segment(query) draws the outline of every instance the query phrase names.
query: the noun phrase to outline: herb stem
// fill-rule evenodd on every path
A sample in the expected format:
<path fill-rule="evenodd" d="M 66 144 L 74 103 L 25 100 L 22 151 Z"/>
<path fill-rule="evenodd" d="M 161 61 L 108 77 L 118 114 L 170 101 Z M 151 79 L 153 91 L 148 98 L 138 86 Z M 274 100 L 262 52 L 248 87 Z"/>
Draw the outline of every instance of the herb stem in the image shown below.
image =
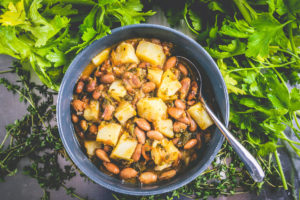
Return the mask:
<path fill-rule="evenodd" d="M 293 34 L 292 25 L 290 22 L 288 25 L 288 31 L 289 39 L 291 44 L 292 50 L 293 51 L 296 56 L 297 54 L 297 52 L 293 37 Z M 289 12 L 288 17 L 288 19 L 291 19 L 291 15 Z M 299 64 L 298 60 L 297 63 Z"/>
<path fill-rule="evenodd" d="M 299 60 L 300 60 L 299 56 L 287 50 L 274 47 L 270 46 L 269 48 L 271 48 L 275 50 L 283 52 L 289 54 Z"/>
<path fill-rule="evenodd" d="M 293 115 L 297 126 L 300 130 L 300 125 L 298 121 L 298 119 L 296 113 L 297 112 L 293 112 Z"/>
<path fill-rule="evenodd" d="M 12 70 L 8 70 L 0 71 L 0 74 L 9 73 L 14 71 L 13 68 Z"/>
<path fill-rule="evenodd" d="M 250 24 L 252 20 L 251 17 L 250 13 L 249 12 L 245 6 L 244 3 L 245 5 L 245 1 L 243 0 L 233 0 L 236 5 L 244 18 L 247 22 L 249 24 Z"/>
<path fill-rule="evenodd" d="M 285 177 L 283 171 L 280 159 L 279 158 L 277 150 L 276 149 L 274 153 L 275 157 L 279 170 L 283 185 L 284 189 L 287 190 L 288 190 L 288 188 Z"/>
<path fill-rule="evenodd" d="M 75 197 L 80 200 L 86 200 L 86 199 L 81 197 L 77 194 L 72 191 L 71 191 L 70 195 L 73 197 Z M 62 184 L 62 186 L 67 192 L 68 188 L 65 184 Z"/>
<path fill-rule="evenodd" d="M 253 70 L 260 69 L 276 68 L 279 68 L 284 67 L 291 64 L 295 63 L 297 61 L 290 61 L 292 62 L 289 62 L 279 65 L 263 66 L 263 67 L 247 68 L 240 68 L 227 71 L 227 73 L 229 73 L 239 71 Z"/>
<path fill-rule="evenodd" d="M 0 150 L 2 148 L 6 140 L 7 140 L 11 130 L 13 129 L 11 129 L 7 131 L 5 136 L 0 146 Z"/>

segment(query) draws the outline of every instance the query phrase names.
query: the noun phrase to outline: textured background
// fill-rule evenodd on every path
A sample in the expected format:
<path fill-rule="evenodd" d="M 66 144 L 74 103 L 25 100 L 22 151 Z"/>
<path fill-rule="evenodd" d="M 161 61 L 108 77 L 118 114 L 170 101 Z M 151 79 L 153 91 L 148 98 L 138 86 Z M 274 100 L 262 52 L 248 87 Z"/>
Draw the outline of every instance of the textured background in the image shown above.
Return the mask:
<path fill-rule="evenodd" d="M 7 178 L 5 182 L 0 183 L 0 188 L 1 200 L 15 200 L 19 199 L 30 200 L 40 199 L 43 193 L 35 179 L 25 176 L 18 172 L 15 176 Z M 12 123 L 17 119 L 22 117 L 26 111 L 26 106 L 19 102 L 17 95 L 14 95 L 9 92 L 2 86 L 0 86 L 0 138 L 0 142 L 4 138 L 6 125 Z M 83 197 L 87 196 L 91 199 L 112 200 L 113 198 L 110 191 L 96 184 L 87 182 L 78 175 L 66 184 L 77 189 L 75 191 Z M 279 191 L 275 192 L 269 188 L 265 188 L 258 197 L 254 194 L 250 194 L 248 193 L 236 195 L 229 197 L 219 197 L 218 200 L 236 200 L 243 199 L 247 200 L 266 199 L 273 199 L 280 200 L 289 199 L 288 192 Z M 60 200 L 60 199 L 69 200 L 74 199 L 65 193 L 65 190 L 60 190 L 56 191 L 51 191 L 51 199 L 55 199 Z M 289 170 L 291 166 L 291 159 L 287 156 L 285 152 L 282 152 L 280 157 L 284 166 L 283 169 L 287 173 L 287 177 L 289 180 Z M 4 55 L 0 55 L 0 70 L 8 69 L 12 63 L 12 58 Z M 149 23 L 168 25 L 166 20 L 162 14 L 160 13 L 149 19 Z M 296 188 L 299 188 L 300 174 L 300 159 L 295 157 L 294 156 L 293 161 L 294 166 L 298 169 L 298 173 L 295 174 Z M 15 81 L 17 77 L 13 74 L 0 75 L 3 76 L 11 81 Z M 190 36 L 192 36 L 182 22 L 182 25 L 179 30 Z M 19 167 L 20 171 L 29 161 L 23 159 Z M 33 75 L 33 79 L 38 81 L 37 77 Z M 63 166 L 64 160 L 62 158 L 60 162 Z M 182 200 L 187 198 L 182 197 Z"/>

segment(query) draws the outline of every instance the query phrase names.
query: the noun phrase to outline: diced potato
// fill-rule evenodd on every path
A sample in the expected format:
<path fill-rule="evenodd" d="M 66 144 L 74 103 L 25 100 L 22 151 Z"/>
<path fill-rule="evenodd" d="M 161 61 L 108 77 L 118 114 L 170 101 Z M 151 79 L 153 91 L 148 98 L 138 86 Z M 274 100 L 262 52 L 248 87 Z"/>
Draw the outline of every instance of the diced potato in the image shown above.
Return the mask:
<path fill-rule="evenodd" d="M 108 145 L 114 146 L 117 144 L 119 137 L 121 133 L 121 125 L 120 125 L 116 123 L 103 123 L 99 125 L 96 141 L 101 142 Z"/>
<path fill-rule="evenodd" d="M 151 64 L 156 66 L 158 65 L 162 67 L 163 66 L 166 59 L 162 46 L 146 41 L 140 41 L 137 47 L 136 54 L 139 59 L 150 63 Z"/>
<path fill-rule="evenodd" d="M 113 159 L 121 159 L 130 160 L 134 152 L 137 145 L 137 140 L 129 135 L 127 132 L 124 132 L 120 138 L 120 139 L 117 145 L 113 150 L 110 156 Z"/>
<path fill-rule="evenodd" d="M 90 140 L 92 141 L 88 140 L 85 140 L 84 142 L 84 146 L 86 149 L 86 151 L 89 157 L 91 157 L 95 155 L 95 151 L 96 149 L 101 147 L 101 143 L 96 141 Z"/>
<path fill-rule="evenodd" d="M 123 85 L 121 80 L 117 80 L 113 82 L 110 86 L 108 92 L 108 94 L 114 98 L 115 100 L 120 101 L 120 98 L 124 97 L 127 93 L 127 92 L 124 86 Z"/>
<path fill-rule="evenodd" d="M 136 112 L 134 108 L 133 109 L 133 105 L 128 102 L 121 102 L 119 106 L 117 108 L 114 116 L 118 119 L 119 122 L 123 125 L 125 124 L 127 120 L 136 115 Z"/>
<path fill-rule="evenodd" d="M 160 119 L 154 122 L 154 124 L 155 129 L 156 129 L 160 132 L 167 137 L 172 138 L 174 137 L 173 126 L 173 124 L 172 120 L 168 119 L 164 120 Z"/>
<path fill-rule="evenodd" d="M 179 151 L 174 145 L 172 141 L 169 141 L 168 139 L 164 139 L 160 141 L 154 141 L 152 145 L 151 156 L 157 166 L 169 165 L 176 161 L 179 157 L 180 152 Z M 162 167 L 157 167 L 160 168 Z"/>
<path fill-rule="evenodd" d="M 97 66 L 92 63 L 89 63 L 85 68 L 81 74 L 81 77 L 89 77 L 94 70 L 95 70 Z"/>
<path fill-rule="evenodd" d="M 192 106 L 188 109 L 188 112 L 191 116 L 196 122 L 203 131 L 213 124 L 213 122 L 212 120 L 200 102 Z"/>
<path fill-rule="evenodd" d="M 108 49 L 105 49 L 97 55 L 92 59 L 92 63 L 96 66 L 98 66 L 102 64 L 109 56 L 110 50 L 110 48 L 106 48 Z"/>
<path fill-rule="evenodd" d="M 115 65 L 117 65 L 130 63 L 134 63 L 138 64 L 139 62 L 139 60 L 135 53 L 135 49 L 134 49 L 133 45 L 132 45 L 128 43 L 123 42 L 111 53 L 112 61 Z"/>
<path fill-rule="evenodd" d="M 167 107 L 165 103 L 159 98 L 143 98 L 138 101 L 137 106 L 138 115 L 143 118 L 151 122 L 153 122 L 160 119 L 166 119 L 167 117 Z"/>
<path fill-rule="evenodd" d="M 100 110 L 99 105 L 99 101 L 91 100 L 90 102 L 84 111 L 84 114 L 83 115 L 86 120 L 91 121 L 98 121 L 99 119 L 99 114 Z"/>
<path fill-rule="evenodd" d="M 157 92 L 157 96 L 164 100 L 173 100 L 177 99 L 177 94 L 176 96 L 177 91 L 181 88 L 182 85 L 181 84 L 178 80 L 174 73 L 170 70 L 170 69 L 163 73 L 162 80 Z"/>
<path fill-rule="evenodd" d="M 163 70 L 159 68 L 155 67 L 152 67 L 148 68 L 148 71 L 147 78 L 151 81 L 155 83 L 157 87 L 160 85 L 163 72 Z"/>

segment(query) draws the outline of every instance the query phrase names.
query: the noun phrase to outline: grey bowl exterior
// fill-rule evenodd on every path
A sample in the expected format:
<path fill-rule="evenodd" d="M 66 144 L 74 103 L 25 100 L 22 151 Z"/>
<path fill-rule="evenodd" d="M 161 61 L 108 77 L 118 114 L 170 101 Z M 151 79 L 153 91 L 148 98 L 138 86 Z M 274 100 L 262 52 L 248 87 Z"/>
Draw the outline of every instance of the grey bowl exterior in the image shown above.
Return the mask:
<path fill-rule="evenodd" d="M 168 181 L 158 183 L 151 185 L 138 186 L 129 183 L 125 183 L 118 179 L 107 175 L 99 170 L 87 157 L 83 152 L 77 140 L 71 120 L 70 109 L 70 102 L 72 98 L 73 89 L 80 75 L 83 70 L 93 57 L 106 48 L 121 41 L 132 38 L 140 37 L 157 38 L 174 43 L 186 57 L 190 59 L 197 65 L 202 65 L 201 70 L 205 73 L 212 85 L 212 91 L 215 97 L 217 106 L 219 107 L 220 116 L 227 127 L 229 119 L 229 99 L 225 83 L 217 66 L 210 56 L 197 42 L 180 32 L 164 26 L 149 24 L 138 24 L 117 28 L 113 30 L 111 34 L 94 42 L 78 54 L 70 65 L 62 81 L 57 102 L 57 119 L 60 136 L 64 146 L 71 159 L 82 172 L 95 182 L 106 188 L 116 192 L 133 195 L 152 195 L 164 193 L 174 190 L 189 183 L 202 173 L 210 164 L 220 149 L 224 139 L 223 135 L 217 130 L 212 134 L 212 139 L 206 147 L 202 156 L 196 164 L 183 173 Z"/>

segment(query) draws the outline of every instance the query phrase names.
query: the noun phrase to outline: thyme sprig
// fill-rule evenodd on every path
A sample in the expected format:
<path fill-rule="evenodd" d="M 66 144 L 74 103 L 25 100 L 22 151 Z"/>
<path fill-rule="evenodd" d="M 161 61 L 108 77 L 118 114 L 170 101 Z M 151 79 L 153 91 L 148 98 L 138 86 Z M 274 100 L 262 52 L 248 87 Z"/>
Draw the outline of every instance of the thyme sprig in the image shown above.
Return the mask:
<path fill-rule="evenodd" d="M 7 88 L 7 90 L 19 95 L 20 102 L 24 102 L 28 105 L 27 110 L 27 114 L 22 118 L 6 126 L 6 134 L 4 138 L 0 143 L 0 180 L 4 180 L 8 176 L 14 176 L 18 171 L 17 165 L 24 157 L 29 158 L 30 164 L 23 168 L 23 173 L 37 180 L 44 192 L 42 198 L 46 200 L 50 198 L 50 194 L 49 190 L 56 190 L 61 187 L 65 189 L 67 194 L 80 200 L 84 199 L 75 193 L 74 188 L 66 186 L 67 181 L 76 176 L 76 169 L 70 160 L 68 165 L 61 167 L 58 162 L 58 158 L 62 157 L 67 160 L 69 159 L 64 149 L 60 139 L 56 123 L 54 123 L 56 108 L 53 102 L 53 98 L 56 93 L 51 91 L 44 85 L 38 85 L 30 81 L 30 73 L 22 69 L 22 65 L 18 62 L 15 62 L 13 67 L 10 71 L 15 72 L 18 77 L 17 84 L 13 84 L 4 78 L 0 78 L 0 84 Z"/>

